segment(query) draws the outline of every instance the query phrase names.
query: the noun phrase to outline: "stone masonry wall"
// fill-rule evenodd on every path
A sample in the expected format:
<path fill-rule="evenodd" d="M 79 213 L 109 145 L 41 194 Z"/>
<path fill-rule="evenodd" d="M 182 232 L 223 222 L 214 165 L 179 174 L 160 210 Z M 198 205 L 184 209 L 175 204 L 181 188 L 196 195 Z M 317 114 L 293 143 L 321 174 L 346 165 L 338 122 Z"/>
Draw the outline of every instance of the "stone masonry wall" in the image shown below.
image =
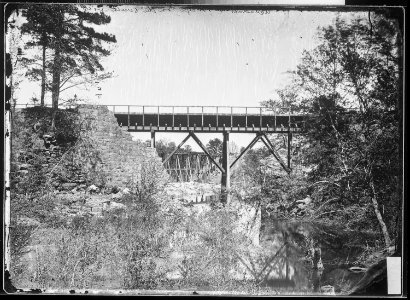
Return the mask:
<path fill-rule="evenodd" d="M 132 135 L 120 128 L 114 115 L 107 107 L 103 106 L 82 105 L 78 107 L 80 127 L 81 127 L 80 139 L 97 151 L 86 152 L 76 156 L 82 159 L 96 154 L 98 163 L 95 171 L 102 175 L 105 187 L 112 187 L 125 188 L 129 181 L 141 176 L 141 164 L 150 164 L 156 171 L 156 175 L 166 180 L 168 175 L 162 165 L 161 159 L 157 154 L 156 150 L 145 146 L 132 140 Z M 17 131 L 11 151 L 16 155 L 12 162 L 15 167 L 11 177 L 18 183 L 31 169 L 33 173 L 33 167 L 30 163 L 30 158 L 36 155 L 43 157 L 42 169 L 50 172 L 59 168 L 65 175 L 50 181 L 56 190 L 82 190 L 92 184 L 101 186 L 100 182 L 87 180 L 89 169 L 79 166 L 75 162 L 61 159 L 69 149 L 57 145 L 46 149 L 42 137 L 38 136 L 29 151 L 20 149 L 21 138 Z M 15 130 L 30 130 L 22 113 L 17 117 L 20 128 Z"/>
<path fill-rule="evenodd" d="M 162 162 L 155 149 L 149 148 L 132 140 L 132 136 L 127 132 L 120 128 L 113 113 L 109 111 L 107 107 L 103 106 L 93 106 L 83 105 L 79 107 L 80 117 L 86 128 L 86 133 L 89 139 L 95 142 L 96 148 L 100 151 L 103 170 L 107 177 L 108 184 L 112 186 L 124 187 L 131 179 L 140 173 L 141 163 L 147 163 L 154 164 L 156 168 L 162 168 Z M 167 177 L 165 170 L 161 176 Z"/>

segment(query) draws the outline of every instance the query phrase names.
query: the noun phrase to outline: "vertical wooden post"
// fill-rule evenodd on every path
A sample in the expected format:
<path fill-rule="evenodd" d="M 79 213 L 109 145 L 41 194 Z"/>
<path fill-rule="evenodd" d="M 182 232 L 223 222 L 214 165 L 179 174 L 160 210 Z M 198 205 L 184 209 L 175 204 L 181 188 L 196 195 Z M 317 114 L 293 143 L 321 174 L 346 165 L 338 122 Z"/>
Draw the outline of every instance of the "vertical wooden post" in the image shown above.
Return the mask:
<path fill-rule="evenodd" d="M 157 128 L 159 131 L 159 124 L 160 126 L 159 119 L 159 114 L 160 108 L 158 105 L 157 112 Z"/>
<path fill-rule="evenodd" d="M 229 202 L 230 180 L 230 174 L 229 153 L 229 131 L 224 131 L 223 134 L 223 145 L 222 162 L 222 166 L 224 170 L 224 172 L 222 172 L 221 185 L 221 202 L 223 203 L 227 203 Z"/>
<path fill-rule="evenodd" d="M 202 105 L 202 119 L 201 126 L 203 132 L 204 122 L 204 108 Z"/>
<path fill-rule="evenodd" d="M 197 178 L 198 180 L 200 179 L 200 175 L 202 170 L 201 165 L 201 159 L 200 155 L 197 155 L 196 158 L 196 171 L 195 173 L 197 174 Z"/>
<path fill-rule="evenodd" d="M 176 165 L 177 179 L 178 183 L 180 180 L 180 176 L 182 176 L 182 173 L 179 159 L 179 155 L 177 153 L 176 158 Z"/>
<path fill-rule="evenodd" d="M 218 107 L 216 107 L 216 130 L 218 130 Z"/>
<path fill-rule="evenodd" d="M 278 108 L 274 107 L 274 128 L 275 126 L 274 131 L 276 131 L 277 123 L 276 119 L 277 117 L 277 109 Z"/>
<path fill-rule="evenodd" d="M 189 107 L 187 107 L 187 128 L 189 131 Z"/>
<path fill-rule="evenodd" d="M 175 127 L 174 123 L 175 119 L 174 110 L 174 105 L 172 108 L 172 130 L 174 130 L 174 125 Z"/>
<path fill-rule="evenodd" d="M 143 131 L 145 128 L 145 106 L 143 106 L 142 109 L 142 119 Z"/>
<path fill-rule="evenodd" d="M 128 119 L 127 122 L 128 120 L 127 128 L 129 132 L 130 129 L 130 107 L 128 104 Z"/>
<path fill-rule="evenodd" d="M 231 131 L 233 128 L 233 107 L 231 107 Z"/>
<path fill-rule="evenodd" d="M 155 131 L 153 130 L 151 130 L 151 148 L 155 148 Z"/>
<path fill-rule="evenodd" d="M 190 153 L 189 152 L 187 156 L 188 166 L 187 165 L 188 173 L 188 178 L 189 180 L 187 181 L 192 181 L 192 172 L 191 157 Z"/>
<path fill-rule="evenodd" d="M 247 111 L 247 107 L 245 107 L 245 131 L 247 131 L 247 125 L 248 121 L 247 123 L 248 116 Z"/>

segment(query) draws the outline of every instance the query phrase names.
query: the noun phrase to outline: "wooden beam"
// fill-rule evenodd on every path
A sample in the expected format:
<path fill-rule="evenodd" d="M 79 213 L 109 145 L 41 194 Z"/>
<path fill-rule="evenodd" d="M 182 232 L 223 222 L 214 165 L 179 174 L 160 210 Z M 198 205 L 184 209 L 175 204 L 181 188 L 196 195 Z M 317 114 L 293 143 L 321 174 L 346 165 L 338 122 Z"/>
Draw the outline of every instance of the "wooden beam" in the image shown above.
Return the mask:
<path fill-rule="evenodd" d="M 157 111 L 157 129 L 159 129 L 159 128 L 160 122 L 159 124 L 160 120 L 160 106 L 158 106 Z"/>
<path fill-rule="evenodd" d="M 210 159 L 219 169 L 223 174 L 225 171 L 223 167 L 218 163 L 214 160 L 206 148 L 195 134 L 193 131 L 190 131 L 189 134 L 196 142 L 206 154 Z"/>
<path fill-rule="evenodd" d="M 247 153 L 256 143 L 260 138 L 261 136 L 259 132 L 257 135 L 240 154 L 234 161 L 230 166 L 231 169 L 238 161 L 239 161 L 241 157 Z"/>
<path fill-rule="evenodd" d="M 202 106 L 201 121 L 202 121 L 201 126 L 203 131 L 204 123 L 204 107 Z"/>
<path fill-rule="evenodd" d="M 261 139 L 265 145 L 268 149 L 273 155 L 277 160 L 285 171 L 288 173 L 290 173 L 290 169 L 288 168 L 280 157 L 276 152 L 273 145 L 272 144 L 267 137 L 265 133 L 262 133 Z"/>
<path fill-rule="evenodd" d="M 229 133 L 230 132 L 226 131 L 223 134 L 223 140 L 222 163 L 223 167 L 226 171 L 222 173 L 221 180 L 221 202 L 224 203 L 229 203 L 230 180 L 230 176 L 229 155 Z"/>
<path fill-rule="evenodd" d="M 246 106 L 245 111 L 245 131 L 247 131 L 247 130 L 248 124 L 247 126 L 248 122 L 248 109 Z"/>
<path fill-rule="evenodd" d="M 174 125 L 175 127 L 174 123 L 175 124 L 174 120 L 175 122 L 175 118 L 174 107 L 172 107 L 172 130 L 174 130 Z"/>
<path fill-rule="evenodd" d="M 129 132 L 130 128 L 130 107 L 128 104 L 128 108 L 127 121 L 127 129 Z"/>
<path fill-rule="evenodd" d="M 151 132 L 151 148 L 155 148 L 155 132 L 153 129 Z"/>
<path fill-rule="evenodd" d="M 176 164 L 177 182 L 181 181 L 180 180 L 180 176 L 182 176 L 182 173 L 179 160 L 179 156 L 176 156 Z"/>
<path fill-rule="evenodd" d="M 233 107 L 231 107 L 231 117 L 230 115 L 231 119 L 230 122 L 231 120 L 231 132 L 233 129 Z"/>
<path fill-rule="evenodd" d="M 142 121 L 143 129 L 145 129 L 145 106 L 143 106 L 142 109 Z"/>
<path fill-rule="evenodd" d="M 189 125 L 190 127 L 189 123 L 189 119 L 190 121 L 189 116 L 189 105 L 187 108 L 187 127 L 189 131 Z"/>
<path fill-rule="evenodd" d="M 216 107 L 216 129 L 217 131 L 219 126 L 218 121 L 218 107 Z"/>
<path fill-rule="evenodd" d="M 164 160 L 163 164 L 164 164 L 179 150 L 185 143 L 188 140 L 190 136 L 189 133 L 184 139 L 171 154 Z"/>

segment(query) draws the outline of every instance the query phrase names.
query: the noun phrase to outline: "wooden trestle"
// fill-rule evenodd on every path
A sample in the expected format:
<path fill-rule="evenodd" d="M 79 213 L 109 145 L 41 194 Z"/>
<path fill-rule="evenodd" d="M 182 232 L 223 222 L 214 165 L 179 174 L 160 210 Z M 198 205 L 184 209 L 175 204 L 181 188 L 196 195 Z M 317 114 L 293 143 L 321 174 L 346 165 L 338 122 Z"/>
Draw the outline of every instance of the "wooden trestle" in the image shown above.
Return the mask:
<path fill-rule="evenodd" d="M 234 166 L 260 139 L 286 172 L 291 173 L 291 144 L 292 134 L 301 131 L 308 116 L 293 114 L 289 108 L 272 109 L 257 107 L 225 107 L 193 106 L 189 107 L 173 106 L 113 106 L 113 110 L 119 124 L 131 132 L 151 132 L 151 147 L 155 148 L 155 132 L 187 132 L 188 134 L 171 154 L 162 163 L 172 172 L 172 168 L 169 163 L 171 157 L 177 153 L 189 138 L 193 139 L 198 145 L 212 164 L 221 171 L 221 202 L 225 203 L 229 200 L 230 182 L 230 171 Z M 222 164 L 214 159 L 194 132 L 210 132 L 223 134 Z M 256 133 L 255 137 L 238 157 L 231 164 L 229 160 L 229 138 L 231 133 Z M 288 134 L 287 164 L 282 160 L 267 136 L 271 133 Z M 181 163 L 178 157 L 176 161 L 175 171 L 177 178 L 183 178 Z M 192 167 L 186 165 L 192 162 L 188 161 L 185 164 L 185 178 L 192 179 Z"/>
<path fill-rule="evenodd" d="M 188 140 L 191 137 L 203 151 L 207 157 L 221 172 L 221 202 L 225 203 L 229 201 L 230 183 L 230 171 L 240 159 L 242 157 L 255 145 L 258 140 L 261 140 L 286 172 L 291 173 L 290 160 L 290 142 L 288 142 L 288 165 L 285 164 L 264 132 L 257 132 L 256 136 L 234 161 L 230 165 L 229 158 L 229 136 L 230 132 L 228 131 L 223 132 L 222 165 L 218 162 L 211 155 L 206 148 L 193 131 L 189 131 L 187 136 L 183 140 L 177 147 L 168 157 L 164 159 L 163 164 L 169 168 L 169 161 L 181 148 Z M 191 179 L 193 174 L 188 170 L 192 170 L 190 166 L 186 166 L 187 171 Z M 181 171 L 179 158 L 175 167 Z M 290 131 L 288 134 L 288 140 L 292 139 Z"/>

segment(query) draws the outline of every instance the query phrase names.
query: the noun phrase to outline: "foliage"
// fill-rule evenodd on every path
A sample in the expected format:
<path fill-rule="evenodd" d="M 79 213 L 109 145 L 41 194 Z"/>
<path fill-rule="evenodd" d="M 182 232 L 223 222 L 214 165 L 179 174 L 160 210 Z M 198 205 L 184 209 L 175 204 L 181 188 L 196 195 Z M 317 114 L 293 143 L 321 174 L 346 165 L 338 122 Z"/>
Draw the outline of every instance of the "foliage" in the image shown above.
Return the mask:
<path fill-rule="evenodd" d="M 162 219 L 161 214 L 154 202 L 143 202 L 134 207 L 128 207 L 126 213 L 122 210 L 114 210 L 106 213 L 103 218 L 90 216 L 86 214 L 75 216 L 68 225 L 61 225 L 56 229 L 47 228 L 38 230 L 32 243 L 34 259 L 26 263 L 27 269 L 15 274 L 17 282 L 23 282 L 25 278 L 32 278 L 32 282 L 27 284 L 34 288 L 101 288 L 107 282 L 114 288 L 155 288 L 160 281 L 163 275 L 157 267 L 155 259 L 163 255 L 164 249 L 169 235 Z M 30 267 L 33 263 L 35 267 Z"/>
<path fill-rule="evenodd" d="M 238 217 L 237 212 L 231 208 L 219 206 L 198 214 L 193 214 L 186 217 L 186 221 L 176 228 L 176 231 L 181 230 L 185 233 L 180 241 L 183 258 L 179 265 L 179 269 L 183 277 L 181 284 L 187 287 L 209 286 L 216 289 L 221 286 L 225 287 L 231 283 L 233 279 L 230 275 L 231 270 L 239 263 L 236 253 L 244 244 L 245 238 L 236 228 Z"/>
<path fill-rule="evenodd" d="M 131 200 L 135 204 L 136 200 L 139 204 L 140 203 L 153 201 L 154 197 L 160 193 L 164 185 L 167 181 L 168 177 L 161 163 L 160 163 L 154 159 L 149 159 L 141 161 L 138 172 L 131 177 L 127 185 L 132 192 L 137 196 Z"/>
<path fill-rule="evenodd" d="M 176 149 L 176 144 L 173 142 L 168 142 L 161 140 L 160 140 L 155 143 L 155 147 L 159 156 L 164 160 L 167 157 L 172 153 L 172 151 Z"/>
<path fill-rule="evenodd" d="M 210 154 L 214 157 L 220 157 L 222 154 L 222 146 L 223 148 L 222 141 L 218 138 L 214 138 L 216 139 L 212 139 L 207 143 L 206 147 Z"/>
<path fill-rule="evenodd" d="M 29 69 L 28 75 L 35 79 L 41 76 L 43 81 L 42 85 L 45 85 L 46 70 L 50 70 L 52 74 L 51 89 L 54 109 L 58 107 L 59 94 L 65 89 L 98 79 L 101 80 L 111 76 L 110 73 L 95 76 L 96 72 L 105 70 L 100 62 L 101 58 L 110 54 L 110 51 L 103 47 L 103 43 L 116 43 L 116 38 L 112 34 L 97 32 L 92 25 L 108 24 L 112 20 L 100 8 L 68 4 L 58 5 L 30 4 L 23 6 L 27 21 L 22 27 L 22 32 L 34 38 L 26 46 L 31 47 L 42 46 L 43 52 L 41 70 L 35 66 L 36 58 L 27 58 L 26 64 L 34 66 Z M 45 52 L 46 48 L 53 50 L 53 57 L 46 62 Z M 83 80 L 91 75 L 91 79 Z M 43 87 L 42 92 L 42 99 L 44 92 Z"/>
<path fill-rule="evenodd" d="M 368 19 L 355 14 L 350 22 L 337 17 L 334 25 L 319 29 L 318 36 L 321 44 L 313 50 L 304 52 L 301 62 L 292 74 L 293 83 L 278 92 L 282 102 L 292 103 L 294 111 L 314 113 L 315 117 L 306 124 L 307 138 L 304 150 L 304 162 L 312 167 L 309 173 L 309 181 L 313 183 L 322 182 L 314 188 L 319 188 L 324 201 L 337 197 L 336 205 L 345 209 L 355 205 L 372 210 L 375 217 L 366 226 L 373 227 L 375 220 L 380 225 L 387 247 L 390 243 L 390 237 L 395 226 L 390 220 L 399 213 L 401 164 L 400 163 L 400 100 L 400 56 L 402 41 L 394 22 L 379 14 L 370 14 Z M 351 220 L 356 218 L 359 211 L 351 212 Z M 265 105 L 276 105 L 272 100 Z"/>

